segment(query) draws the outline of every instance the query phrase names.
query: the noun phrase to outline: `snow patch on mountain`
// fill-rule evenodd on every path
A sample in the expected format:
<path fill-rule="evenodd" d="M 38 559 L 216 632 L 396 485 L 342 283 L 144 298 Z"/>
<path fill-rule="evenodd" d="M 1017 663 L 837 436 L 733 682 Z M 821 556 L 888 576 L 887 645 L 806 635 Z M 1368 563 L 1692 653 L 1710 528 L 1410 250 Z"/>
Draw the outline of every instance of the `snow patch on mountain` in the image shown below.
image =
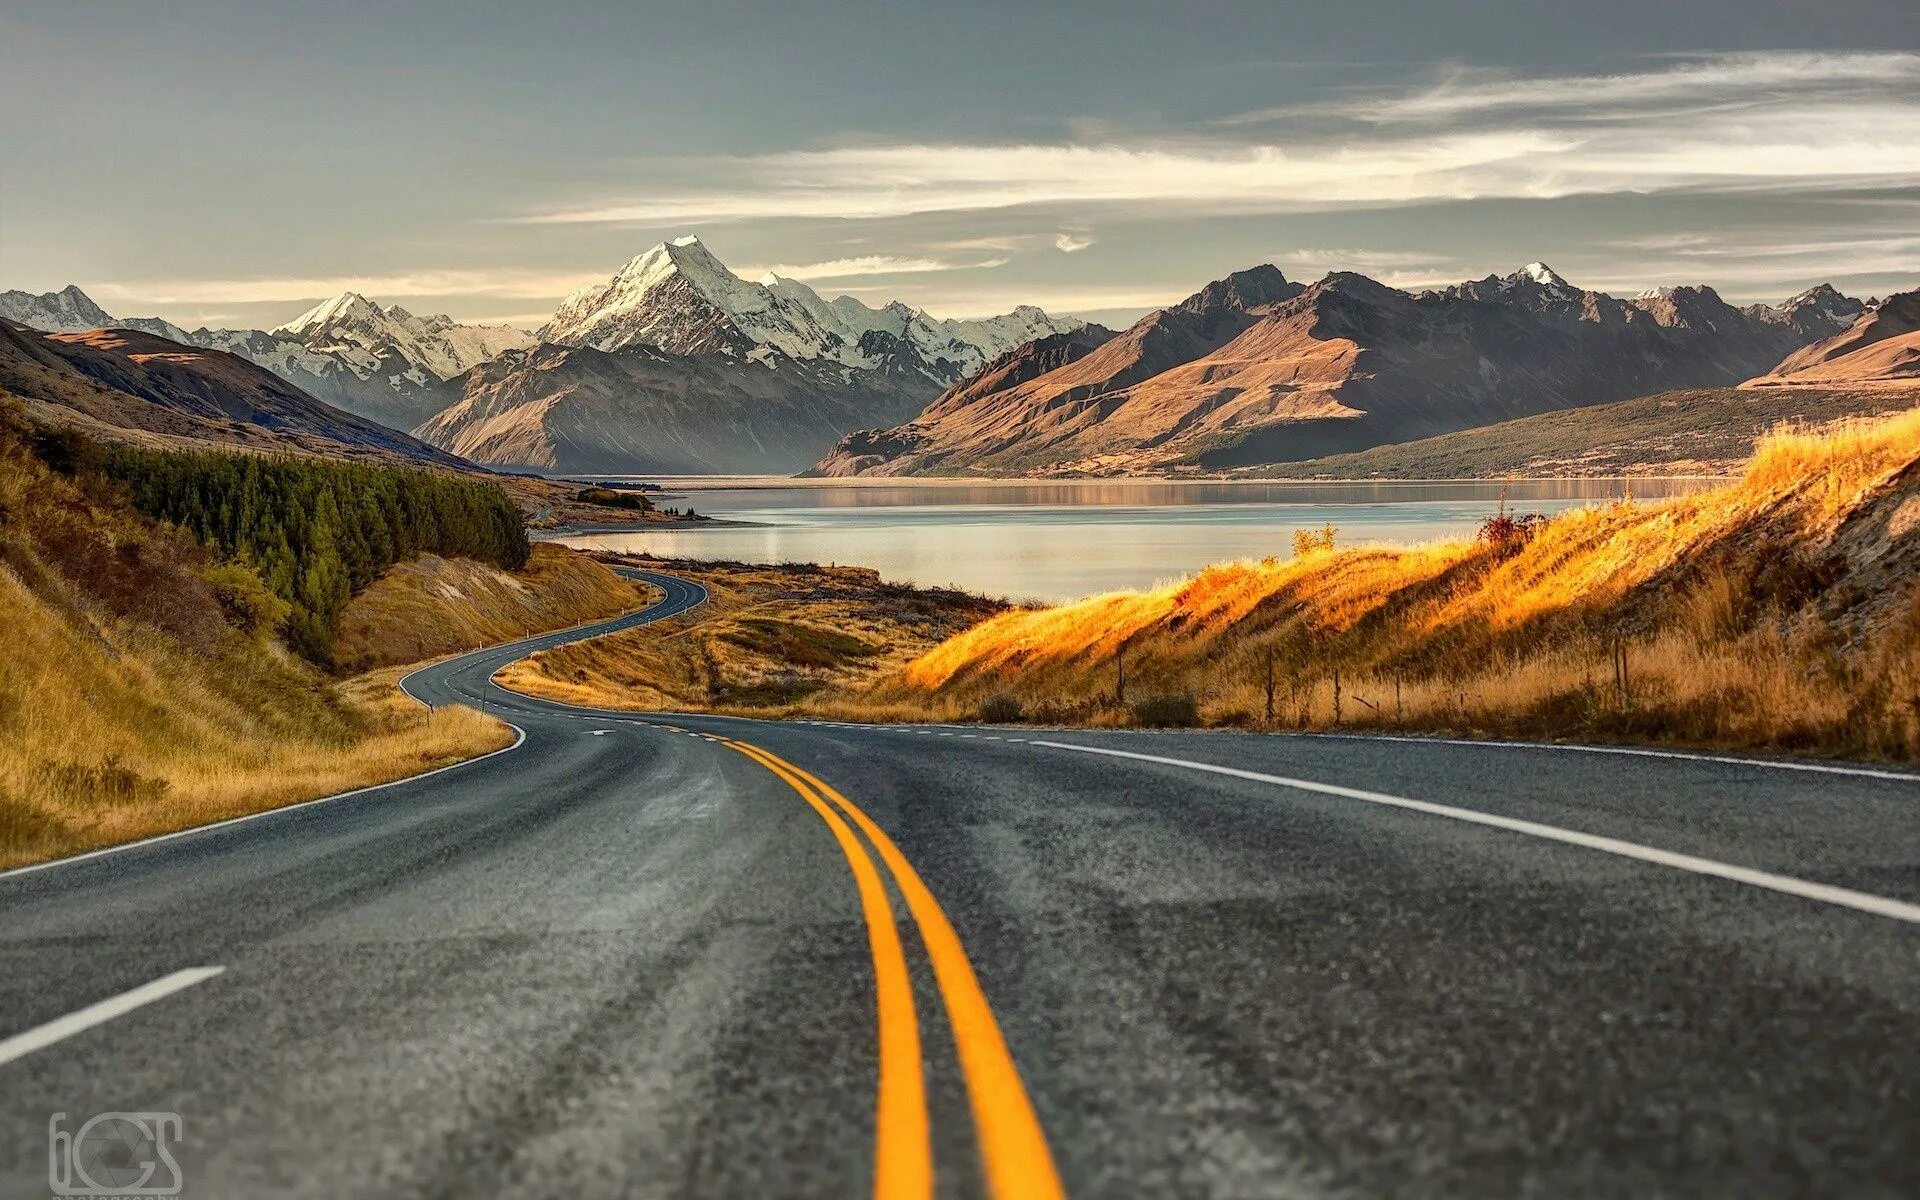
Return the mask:
<path fill-rule="evenodd" d="M 460 325 L 444 314 L 419 317 L 396 305 L 384 307 L 355 292 L 343 292 L 269 332 L 273 336 L 297 342 L 313 352 L 343 361 L 362 378 L 370 377 L 396 356 L 408 365 L 394 373 L 421 385 L 454 377 L 508 350 L 530 348 L 536 340 L 525 331 L 505 326 Z"/>
<path fill-rule="evenodd" d="M 1029 305 L 1000 316 L 971 320 L 943 320 L 896 301 L 877 309 L 844 295 L 829 301 L 802 282 L 770 273 L 755 282 L 736 276 L 695 237 L 683 237 L 654 247 L 629 261 L 605 283 L 590 285 L 569 295 L 540 333 L 542 340 L 611 351 L 642 344 L 685 355 L 717 353 L 771 362 L 761 350 L 768 347 L 793 360 L 829 360 L 855 370 L 904 367 L 945 383 L 965 376 L 999 355 L 1034 338 L 1085 327 L 1077 318 L 1057 318 Z"/>

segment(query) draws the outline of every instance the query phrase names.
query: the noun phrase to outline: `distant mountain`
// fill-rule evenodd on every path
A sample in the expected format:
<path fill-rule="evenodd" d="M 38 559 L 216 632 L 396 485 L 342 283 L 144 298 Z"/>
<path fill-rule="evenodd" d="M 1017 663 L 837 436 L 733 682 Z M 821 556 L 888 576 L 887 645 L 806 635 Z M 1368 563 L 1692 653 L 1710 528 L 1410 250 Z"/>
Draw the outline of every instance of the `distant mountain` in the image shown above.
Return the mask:
<path fill-rule="evenodd" d="M 582 288 L 567 298 L 539 333 L 541 340 L 614 352 L 640 343 L 673 355 L 763 358 L 774 352 L 796 361 L 828 361 L 859 371 L 922 376 L 941 388 L 980 369 L 986 362 L 1036 337 L 1080 328 L 1085 322 L 1052 316 L 1026 305 L 1001 316 L 975 320 L 940 320 L 896 301 L 876 310 L 847 295 L 828 302 L 806 284 L 771 274 L 754 283 L 734 275 L 694 236 L 656 246 L 629 261 L 605 283 Z"/>
<path fill-rule="evenodd" d="M 42 424 L 74 426 L 108 438 L 191 442 L 320 453 L 338 457 L 400 459 L 445 466 L 464 466 L 458 460 L 405 434 L 318 401 L 267 370 L 237 355 L 188 345 L 135 330 L 110 328 L 67 333 L 45 333 L 9 322 L 0 322 L 0 391 L 20 397 L 30 417 Z"/>
<path fill-rule="evenodd" d="M 81 332 L 113 324 L 113 319 L 76 285 L 70 284 L 61 291 L 37 295 L 18 290 L 0 291 L 0 319 L 48 332 Z"/>
<path fill-rule="evenodd" d="M 566 472 L 794 472 L 815 461 L 850 429 L 905 420 L 946 387 L 1026 342 L 1085 329 L 1085 323 L 1027 307 L 981 320 L 940 320 L 897 302 L 876 310 L 848 296 L 827 301 L 802 283 L 770 275 L 756 284 L 734 275 L 694 237 L 656 246 L 631 260 L 606 282 L 574 292 L 541 331 L 538 349 L 508 352 L 446 386 L 440 411 L 414 428 L 421 437 L 476 461 Z"/>
<path fill-rule="evenodd" d="M 1743 388 L 1781 387 L 1920 388 L 1920 290 L 1891 295 L 1874 307 L 1863 310 L 1846 330 L 1791 354 L 1766 375 L 1748 381 Z"/>
<path fill-rule="evenodd" d="M 1293 461 L 1414 439 L 1545 412 L 1675 389 L 1732 385 L 1832 327 L 1844 300 L 1826 297 L 1762 318 L 1731 307 L 1708 287 L 1663 288 L 1628 301 L 1574 286 L 1543 263 L 1416 296 L 1344 271 L 1303 288 L 1266 266 L 1226 277 L 1172 308 L 1153 313 L 1091 353 L 1009 387 L 985 390 L 974 380 L 951 390 L 902 427 L 854 433 L 814 469 L 821 474 L 1116 473 L 1183 466 L 1217 469 Z"/>
<path fill-rule="evenodd" d="M 531 348 L 537 340 L 524 330 L 503 326 L 461 325 L 445 315 L 418 317 L 398 306 L 382 306 L 354 292 L 344 292 L 269 332 L 272 338 L 299 344 L 312 354 L 340 363 L 357 382 L 351 389 L 360 411 L 399 428 L 409 427 L 433 414 L 438 385 L 510 350 Z"/>
<path fill-rule="evenodd" d="M 343 293 L 273 331 L 200 328 L 191 332 L 157 317 L 111 317 L 76 286 L 38 296 L 18 291 L 0 292 L 0 318 L 49 332 L 70 333 L 102 328 L 133 329 L 177 342 L 236 354 L 260 365 L 313 396 L 402 430 L 430 415 L 441 383 L 506 350 L 534 345 L 532 335 L 505 326 L 463 326 L 444 316 L 417 317 L 396 306 L 384 308 L 353 292 Z"/>
<path fill-rule="evenodd" d="M 420 438 L 477 462 L 568 473 L 791 473 L 807 465 L 850 428 L 873 423 L 874 414 L 890 413 L 897 422 L 920 408 L 927 394 L 876 372 L 863 377 L 834 362 L 733 359 L 721 354 L 673 355 L 640 343 L 612 352 L 547 343 L 526 351 L 511 351 L 445 386 L 448 403 L 414 430 Z"/>
<path fill-rule="evenodd" d="M 1844 330 L 1867 309 L 1867 305 L 1860 300 L 1844 295 L 1826 282 L 1798 294 L 1777 306 L 1758 304 L 1741 309 L 1745 314 L 1759 320 L 1789 325 L 1809 338 L 1825 338 Z"/>

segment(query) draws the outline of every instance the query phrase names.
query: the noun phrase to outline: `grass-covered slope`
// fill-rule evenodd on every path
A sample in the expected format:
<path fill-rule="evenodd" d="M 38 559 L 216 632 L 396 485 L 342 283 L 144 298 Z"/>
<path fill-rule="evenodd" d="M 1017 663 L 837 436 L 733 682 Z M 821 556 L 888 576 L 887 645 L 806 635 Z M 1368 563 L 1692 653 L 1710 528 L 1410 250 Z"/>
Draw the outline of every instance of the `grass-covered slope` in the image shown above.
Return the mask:
<path fill-rule="evenodd" d="M 1115 724 L 1188 719 L 1234 725 L 1435 729 L 1531 736 L 1646 739 L 1909 758 L 1920 757 L 1920 409 L 1874 421 L 1850 421 L 1820 432 L 1779 431 L 1764 440 L 1740 480 L 1720 489 L 1655 504 L 1618 503 L 1566 513 L 1526 536 L 1406 549 L 1315 550 L 1295 559 L 1224 564 L 1157 591 L 1105 595 L 1063 607 L 1007 613 L 957 636 L 865 691 L 816 698 L 815 707 L 871 717 L 1032 719 Z M 1127 694 L 1117 696 L 1123 657 Z M 1269 718 L 1268 663 L 1274 681 Z"/>
<path fill-rule="evenodd" d="M 272 628 L 287 608 L 251 570 L 219 563 L 193 539 L 138 515 L 109 488 L 52 470 L 18 408 L 0 407 L 0 621 L 9 642 L 0 659 L 0 865 L 65 854 L 403 776 L 501 745 L 511 736 L 502 726 L 464 708 L 429 714 L 387 689 L 352 697 L 276 641 Z"/>
<path fill-rule="evenodd" d="M 1300 462 L 1267 466 L 1236 473 L 1237 477 L 1305 479 L 1448 479 L 1547 476 L 1722 475 L 1736 474 L 1767 430 L 1784 421 L 1823 422 L 1844 417 L 1881 415 L 1911 408 L 1919 391 L 1802 388 L 1765 391 L 1719 388 L 1672 392 L 1548 413 L 1424 439 Z"/>
<path fill-rule="evenodd" d="M 539 544 L 522 570 L 509 571 L 475 560 L 427 555 L 393 566 L 345 606 L 334 647 L 334 663 L 339 670 L 357 672 L 389 664 L 410 663 L 616 615 L 645 605 L 652 589 L 624 579 L 591 558 L 556 545 Z"/>
<path fill-rule="evenodd" d="M 508 667 L 499 678 L 504 685 L 560 701 L 615 708 L 717 708 L 737 711 L 776 708 L 828 689 L 859 688 L 962 630 L 1004 609 L 1002 603 L 964 593 L 887 584 L 870 568 L 792 564 L 776 566 L 635 559 L 636 565 L 657 567 L 706 586 L 709 601 L 684 617 L 550 650 Z"/>
<path fill-rule="evenodd" d="M 374 466 L 309 457 L 247 455 L 218 451 L 157 450 L 82 442 L 72 456 L 75 472 L 104 479 L 122 491 L 135 510 L 189 532 L 221 557 L 250 566 L 289 609 L 283 625 L 290 645 L 320 664 L 331 662 L 336 625 L 348 599 L 392 565 L 423 553 L 460 555 L 510 569 L 525 565 L 531 549 L 519 513 L 500 488 L 487 481 L 406 467 Z"/>

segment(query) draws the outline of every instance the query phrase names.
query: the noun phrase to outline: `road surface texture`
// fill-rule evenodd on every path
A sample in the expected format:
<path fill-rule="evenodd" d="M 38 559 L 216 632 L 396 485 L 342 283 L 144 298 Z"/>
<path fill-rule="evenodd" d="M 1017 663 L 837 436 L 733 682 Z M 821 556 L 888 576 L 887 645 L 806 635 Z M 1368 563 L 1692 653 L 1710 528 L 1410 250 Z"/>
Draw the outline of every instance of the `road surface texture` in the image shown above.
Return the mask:
<path fill-rule="evenodd" d="M 0 878 L 0 1195 L 46 1195 L 51 1114 L 178 1112 L 180 1170 L 193 1196 L 1241 1197 L 1920 1196 L 1920 781 L 1903 773 L 1526 746 L 1245 734 L 850 726 L 589 712 L 519 697 L 489 683 L 493 670 L 532 649 L 683 611 L 701 599 L 694 585 L 655 574 L 667 598 L 646 614 L 458 657 L 413 674 L 405 686 L 428 702 L 484 702 L 525 733 L 518 747 L 420 779 Z"/>

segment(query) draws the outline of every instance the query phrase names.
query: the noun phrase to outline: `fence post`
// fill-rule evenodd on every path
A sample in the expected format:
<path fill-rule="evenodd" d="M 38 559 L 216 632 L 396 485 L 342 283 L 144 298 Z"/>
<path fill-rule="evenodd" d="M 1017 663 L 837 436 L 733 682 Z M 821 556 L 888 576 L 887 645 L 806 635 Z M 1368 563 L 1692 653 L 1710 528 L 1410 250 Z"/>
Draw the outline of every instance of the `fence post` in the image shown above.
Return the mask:
<path fill-rule="evenodd" d="M 1401 673 L 1397 669 L 1394 676 L 1394 692 L 1396 716 L 1396 724 L 1403 724 L 1404 720 L 1401 693 Z"/>
<path fill-rule="evenodd" d="M 1275 687 L 1274 656 L 1272 650 L 1268 648 L 1265 658 L 1265 721 L 1268 726 L 1272 726 L 1275 719 Z"/>
<path fill-rule="evenodd" d="M 1333 724 L 1338 725 L 1342 723 L 1342 697 L 1340 675 L 1336 667 L 1332 675 L 1333 703 Z"/>
<path fill-rule="evenodd" d="M 1124 707 L 1126 702 L 1125 695 L 1126 681 L 1124 657 L 1124 642 L 1117 647 L 1116 654 L 1117 675 L 1116 696 L 1116 707 Z"/>

